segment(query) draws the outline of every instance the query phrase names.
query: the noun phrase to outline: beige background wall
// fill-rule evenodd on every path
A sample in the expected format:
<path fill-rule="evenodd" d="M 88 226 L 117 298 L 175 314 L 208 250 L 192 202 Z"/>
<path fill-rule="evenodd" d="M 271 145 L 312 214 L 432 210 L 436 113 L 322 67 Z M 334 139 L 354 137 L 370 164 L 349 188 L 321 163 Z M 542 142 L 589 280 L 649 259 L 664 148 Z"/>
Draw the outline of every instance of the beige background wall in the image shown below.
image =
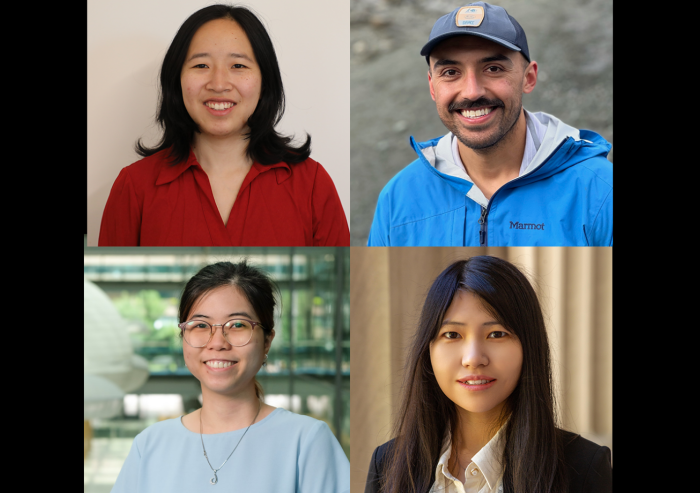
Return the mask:
<path fill-rule="evenodd" d="M 503 258 L 517 265 L 531 280 L 543 306 L 552 352 L 555 382 L 559 397 L 561 424 L 565 428 L 612 449 L 612 248 L 377 248 L 351 247 L 351 434 L 351 492 L 358 493 L 363 491 L 371 455 L 375 447 L 391 439 L 392 417 L 398 405 L 403 363 L 409 339 L 414 332 L 425 295 L 436 276 L 453 261 L 471 256 L 487 254 Z"/>
<path fill-rule="evenodd" d="M 141 158 L 132 150 L 136 139 L 143 136 L 145 145 L 154 145 L 160 134 L 154 122 L 157 100 L 158 74 L 164 55 L 181 24 L 194 12 L 217 1 L 185 0 L 122 0 L 115 2 L 88 0 L 88 246 L 96 246 L 103 209 L 115 178 L 122 168 Z M 286 97 L 286 112 L 277 129 L 285 134 L 294 134 L 301 140 L 307 131 L 312 137 L 312 158 L 321 163 L 333 179 L 349 222 L 350 198 L 350 99 L 349 0 L 297 0 L 290 2 L 279 0 L 251 0 L 242 2 L 228 2 L 247 6 L 259 15 L 272 40 L 280 66 Z"/>

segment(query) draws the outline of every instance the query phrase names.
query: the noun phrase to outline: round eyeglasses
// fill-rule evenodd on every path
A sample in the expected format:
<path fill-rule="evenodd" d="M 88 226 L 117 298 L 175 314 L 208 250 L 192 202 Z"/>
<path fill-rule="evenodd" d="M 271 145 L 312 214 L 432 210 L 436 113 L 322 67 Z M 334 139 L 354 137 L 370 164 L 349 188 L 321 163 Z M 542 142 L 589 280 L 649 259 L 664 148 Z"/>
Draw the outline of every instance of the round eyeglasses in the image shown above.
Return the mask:
<path fill-rule="evenodd" d="M 200 348 L 206 346 L 212 338 L 216 327 L 221 325 L 224 338 L 230 345 L 238 347 L 247 345 L 251 340 L 254 328 L 258 325 L 262 328 L 260 323 L 245 319 L 234 319 L 222 324 L 211 324 L 205 321 L 199 320 L 193 320 L 178 324 L 183 333 L 183 338 L 191 347 Z"/>

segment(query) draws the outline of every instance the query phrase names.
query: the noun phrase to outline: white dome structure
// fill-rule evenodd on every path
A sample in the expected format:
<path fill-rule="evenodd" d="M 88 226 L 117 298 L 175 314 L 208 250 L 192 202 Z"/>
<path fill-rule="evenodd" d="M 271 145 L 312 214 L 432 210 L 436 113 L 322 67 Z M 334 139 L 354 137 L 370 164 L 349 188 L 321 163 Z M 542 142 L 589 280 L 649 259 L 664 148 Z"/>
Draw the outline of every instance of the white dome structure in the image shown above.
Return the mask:
<path fill-rule="evenodd" d="M 85 278 L 84 283 L 84 373 L 109 380 L 124 392 L 128 393 L 141 387 L 149 376 L 147 360 L 134 354 L 132 348 L 126 328 L 126 324 L 109 298 L 101 289 Z M 96 387 L 85 385 L 85 402 L 94 401 L 93 396 L 88 395 L 88 390 Z"/>
<path fill-rule="evenodd" d="M 95 418 L 108 418 L 118 415 L 121 411 L 124 396 L 124 392 L 112 382 L 104 378 L 88 374 L 84 374 L 84 420 Z"/>

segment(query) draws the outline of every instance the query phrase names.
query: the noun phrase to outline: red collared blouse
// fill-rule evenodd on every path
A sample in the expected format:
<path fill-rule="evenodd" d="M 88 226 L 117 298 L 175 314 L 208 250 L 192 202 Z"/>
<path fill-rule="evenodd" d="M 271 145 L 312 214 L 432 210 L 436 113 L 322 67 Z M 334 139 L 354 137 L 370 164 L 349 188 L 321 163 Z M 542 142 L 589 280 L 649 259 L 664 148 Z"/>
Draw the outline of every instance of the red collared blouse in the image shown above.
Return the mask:
<path fill-rule="evenodd" d="M 191 150 L 187 161 L 173 166 L 166 161 L 167 149 L 123 168 L 114 183 L 103 213 L 98 246 L 349 246 L 349 229 L 342 205 L 332 180 L 322 165 L 310 158 L 293 166 L 283 162 L 267 166 L 254 162 L 240 188 L 226 226 L 218 211 L 208 177 Z"/>

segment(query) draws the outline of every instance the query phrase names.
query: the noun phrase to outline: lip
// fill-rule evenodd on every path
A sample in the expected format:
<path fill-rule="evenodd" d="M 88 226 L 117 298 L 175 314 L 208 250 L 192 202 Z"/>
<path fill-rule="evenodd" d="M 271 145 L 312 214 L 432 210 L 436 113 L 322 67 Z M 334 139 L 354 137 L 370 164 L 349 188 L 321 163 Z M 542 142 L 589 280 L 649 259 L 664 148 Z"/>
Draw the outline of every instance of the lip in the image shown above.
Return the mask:
<path fill-rule="evenodd" d="M 467 125 L 479 125 L 488 122 L 492 118 L 494 114 L 497 110 L 501 109 L 501 107 L 497 106 L 495 107 L 491 107 L 491 112 L 487 114 L 480 117 L 474 118 L 468 118 L 464 117 L 461 113 L 462 109 L 455 110 L 453 111 L 461 121 Z M 470 110 L 477 110 L 482 108 L 470 108 Z"/>
<path fill-rule="evenodd" d="M 487 389 L 493 386 L 498 380 L 485 375 L 468 375 L 457 380 L 457 382 L 464 388 L 468 390 L 474 391 L 478 391 Z M 469 380 L 493 380 L 485 384 L 475 385 L 471 385 L 465 382 Z"/>

